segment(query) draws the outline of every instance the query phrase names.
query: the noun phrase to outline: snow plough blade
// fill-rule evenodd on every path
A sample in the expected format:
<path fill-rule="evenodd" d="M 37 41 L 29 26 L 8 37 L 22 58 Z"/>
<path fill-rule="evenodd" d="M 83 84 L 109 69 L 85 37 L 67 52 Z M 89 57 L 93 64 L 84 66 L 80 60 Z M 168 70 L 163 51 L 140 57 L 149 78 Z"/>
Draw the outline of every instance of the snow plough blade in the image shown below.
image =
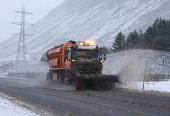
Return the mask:
<path fill-rule="evenodd" d="M 119 83 L 120 77 L 117 75 L 102 75 L 98 74 L 100 75 L 90 74 L 87 74 L 83 75 L 80 77 L 76 79 L 76 89 L 80 90 L 87 89 L 85 88 L 93 89 L 91 88 L 97 89 L 99 85 L 99 89 L 100 88 L 108 90 L 113 88 L 113 84 L 117 82 Z"/>
<path fill-rule="evenodd" d="M 99 75 L 91 74 L 87 74 L 82 76 L 82 81 L 85 82 L 96 82 L 94 83 L 99 82 L 99 83 L 106 82 L 119 82 L 119 76 L 117 75 Z"/>

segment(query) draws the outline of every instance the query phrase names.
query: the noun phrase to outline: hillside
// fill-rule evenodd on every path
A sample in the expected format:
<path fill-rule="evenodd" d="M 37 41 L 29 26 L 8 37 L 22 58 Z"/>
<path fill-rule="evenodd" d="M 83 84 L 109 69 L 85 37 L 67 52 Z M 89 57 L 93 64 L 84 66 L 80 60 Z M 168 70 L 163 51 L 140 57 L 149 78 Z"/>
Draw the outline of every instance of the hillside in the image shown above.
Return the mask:
<path fill-rule="evenodd" d="M 114 40 L 115 35 L 121 30 L 126 36 L 130 31 L 142 29 L 144 32 L 148 26 L 152 25 L 157 17 L 161 17 L 163 18 L 170 19 L 170 6 L 169 8 L 170 0 L 150 0 L 148 3 L 148 0 L 119 0 L 121 1 L 113 0 L 90 0 L 92 1 L 86 0 L 65 0 L 63 3 L 51 11 L 42 19 L 36 23 L 35 22 L 36 27 L 29 27 L 25 32 L 34 35 L 33 38 L 27 38 L 26 41 L 27 51 L 28 57 L 32 57 L 34 58 L 39 57 L 50 48 L 63 43 L 69 40 L 74 40 L 78 41 L 90 39 L 97 41 L 99 45 L 103 45 L 110 46 Z M 18 38 L 16 37 L 11 40 L 10 39 L 0 44 L 0 50 L 1 52 L 0 59 L 14 59 L 16 55 L 16 51 L 18 42 Z"/>

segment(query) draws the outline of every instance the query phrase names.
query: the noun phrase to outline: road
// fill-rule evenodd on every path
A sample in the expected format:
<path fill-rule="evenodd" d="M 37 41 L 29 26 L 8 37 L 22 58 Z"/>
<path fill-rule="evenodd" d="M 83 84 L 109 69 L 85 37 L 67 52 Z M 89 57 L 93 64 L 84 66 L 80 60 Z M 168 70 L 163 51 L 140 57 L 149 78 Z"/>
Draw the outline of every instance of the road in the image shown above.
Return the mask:
<path fill-rule="evenodd" d="M 22 97 L 33 101 L 41 103 L 66 111 L 73 113 L 74 115 L 93 116 L 132 116 L 151 115 L 170 116 L 170 98 L 167 97 L 153 96 L 145 94 L 134 93 L 126 92 L 121 90 L 103 91 L 96 91 L 90 90 L 78 91 L 73 88 L 75 87 L 67 86 L 58 86 L 48 87 L 44 82 L 40 82 L 40 80 L 33 79 L 11 78 L 0 78 L 0 91 L 2 91 Z"/>

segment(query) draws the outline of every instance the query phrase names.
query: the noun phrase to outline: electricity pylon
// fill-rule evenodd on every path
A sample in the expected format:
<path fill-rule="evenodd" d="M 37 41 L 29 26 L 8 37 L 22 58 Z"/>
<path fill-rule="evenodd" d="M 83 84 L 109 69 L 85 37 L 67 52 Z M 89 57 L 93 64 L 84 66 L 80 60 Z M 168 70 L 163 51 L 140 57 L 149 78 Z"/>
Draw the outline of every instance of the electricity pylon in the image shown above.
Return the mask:
<path fill-rule="evenodd" d="M 22 25 L 21 26 L 20 31 L 21 32 L 14 35 L 19 35 L 19 39 L 17 51 L 16 59 L 17 61 L 20 60 L 26 60 L 26 47 L 25 40 L 25 36 L 33 36 L 29 34 L 26 34 L 25 31 L 25 26 L 26 24 L 30 24 L 31 23 L 26 23 L 25 20 L 25 14 L 33 14 L 25 11 L 25 7 L 26 6 L 22 5 L 22 11 L 14 11 L 17 13 L 21 13 L 21 22 L 13 22 L 12 24 Z"/>

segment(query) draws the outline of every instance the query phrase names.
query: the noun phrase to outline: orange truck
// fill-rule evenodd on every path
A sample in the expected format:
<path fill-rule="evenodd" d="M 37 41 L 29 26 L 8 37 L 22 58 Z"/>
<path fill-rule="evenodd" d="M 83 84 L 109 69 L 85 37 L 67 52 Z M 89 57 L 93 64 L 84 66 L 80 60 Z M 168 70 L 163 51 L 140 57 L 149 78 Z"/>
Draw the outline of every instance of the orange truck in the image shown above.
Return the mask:
<path fill-rule="evenodd" d="M 106 53 L 104 49 L 97 47 L 96 42 L 90 41 L 82 42 L 68 41 L 67 43 L 57 46 L 47 51 L 46 55 L 49 59 L 50 60 L 49 64 L 50 66 L 49 71 L 47 74 L 46 80 L 48 84 L 74 84 L 76 85 L 76 89 L 81 89 L 85 87 L 91 86 L 95 86 L 102 83 L 106 83 L 110 85 L 115 82 L 119 82 L 119 77 L 115 75 L 104 75 L 102 74 L 103 64 L 104 60 L 106 60 Z"/>

